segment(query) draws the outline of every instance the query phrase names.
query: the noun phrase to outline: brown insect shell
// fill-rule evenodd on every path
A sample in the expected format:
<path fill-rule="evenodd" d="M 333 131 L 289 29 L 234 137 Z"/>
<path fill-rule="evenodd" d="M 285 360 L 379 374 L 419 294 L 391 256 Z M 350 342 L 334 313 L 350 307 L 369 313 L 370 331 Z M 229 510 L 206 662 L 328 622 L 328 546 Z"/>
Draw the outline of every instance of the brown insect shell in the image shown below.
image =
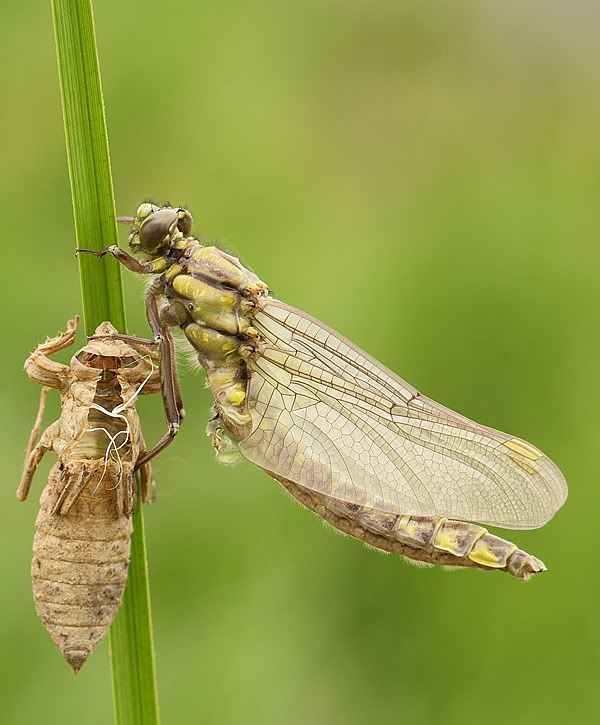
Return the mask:
<path fill-rule="evenodd" d="M 129 557 L 133 497 L 131 493 L 133 466 L 144 443 L 134 405 L 124 407 L 121 414 L 129 420 L 131 433 L 128 452 L 123 451 L 121 473 L 115 462 L 77 454 L 78 445 L 90 427 L 89 414 L 97 394 L 97 385 L 106 370 L 114 371 L 117 383 L 111 403 L 126 402 L 135 394 L 146 377 L 153 372 L 142 392 L 156 392 L 159 386 L 157 353 L 142 346 L 137 350 L 122 340 L 92 340 L 75 355 L 61 377 L 61 416 L 42 436 L 45 445 L 57 454 L 58 459 L 52 469 L 42 495 L 34 540 L 32 568 L 34 598 L 37 611 L 48 632 L 74 670 L 79 670 L 97 643 L 105 634 L 120 604 L 126 581 Z M 78 486 L 83 483 L 80 494 L 65 510 L 61 508 L 62 497 Z M 103 323 L 96 331 L 96 335 L 109 335 L 116 332 L 110 323 Z M 105 484 L 96 489 L 103 478 Z"/>
<path fill-rule="evenodd" d="M 89 407 L 93 401 L 96 393 L 95 386 L 89 385 L 91 381 L 99 381 L 102 377 L 103 370 L 114 370 L 121 387 L 121 396 L 124 402 L 128 400 L 138 391 L 141 382 L 152 372 L 156 371 L 155 380 L 148 380 L 147 389 L 140 392 L 155 392 L 158 378 L 159 356 L 157 351 L 145 347 L 138 350 L 125 341 L 110 339 L 96 339 L 88 341 L 71 360 L 70 387 L 76 386 L 76 390 L 71 390 L 74 397 L 83 405 Z M 95 331 L 96 336 L 116 334 L 116 329 L 108 322 L 103 322 Z M 84 383 L 88 389 L 84 390 L 77 382 Z M 123 412 L 127 416 L 127 407 Z"/>

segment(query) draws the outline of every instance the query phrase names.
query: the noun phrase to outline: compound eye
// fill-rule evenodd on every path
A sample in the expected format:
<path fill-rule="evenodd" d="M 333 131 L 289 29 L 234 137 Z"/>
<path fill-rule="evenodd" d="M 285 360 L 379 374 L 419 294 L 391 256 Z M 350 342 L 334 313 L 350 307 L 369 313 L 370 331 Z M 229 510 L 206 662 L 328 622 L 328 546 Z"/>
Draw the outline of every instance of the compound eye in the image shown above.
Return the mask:
<path fill-rule="evenodd" d="M 185 209 L 181 208 L 177 210 L 178 218 L 178 223 L 177 221 L 178 228 L 185 237 L 187 237 L 191 235 L 193 223 L 193 218 L 190 212 Z"/>
<path fill-rule="evenodd" d="M 145 219 L 141 225 L 138 233 L 138 237 L 140 245 L 145 251 L 152 251 L 158 249 L 170 234 L 173 227 L 178 222 L 178 214 L 176 210 L 169 208 L 163 208 L 153 213 Z"/>

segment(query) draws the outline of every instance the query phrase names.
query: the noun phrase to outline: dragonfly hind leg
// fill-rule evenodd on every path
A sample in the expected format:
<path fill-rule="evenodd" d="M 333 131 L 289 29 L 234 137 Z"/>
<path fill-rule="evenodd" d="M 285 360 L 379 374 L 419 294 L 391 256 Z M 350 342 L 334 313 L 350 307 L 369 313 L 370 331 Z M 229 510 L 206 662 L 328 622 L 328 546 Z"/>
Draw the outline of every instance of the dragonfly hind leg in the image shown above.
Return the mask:
<path fill-rule="evenodd" d="M 160 440 L 149 450 L 141 454 L 135 466 L 136 471 L 146 464 L 168 446 L 174 439 L 179 431 L 181 422 L 185 414 L 176 364 L 174 344 L 172 334 L 161 317 L 158 303 L 162 296 L 162 289 L 154 283 L 149 287 L 146 297 L 146 309 L 148 321 L 159 347 L 161 388 L 164 408 L 168 426 L 167 430 Z"/>

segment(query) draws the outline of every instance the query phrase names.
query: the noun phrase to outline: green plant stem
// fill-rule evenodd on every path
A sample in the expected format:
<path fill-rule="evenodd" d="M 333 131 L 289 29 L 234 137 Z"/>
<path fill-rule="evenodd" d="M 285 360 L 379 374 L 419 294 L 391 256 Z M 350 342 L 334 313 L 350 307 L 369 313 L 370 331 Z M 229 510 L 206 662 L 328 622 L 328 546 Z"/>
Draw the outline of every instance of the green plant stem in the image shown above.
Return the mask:
<path fill-rule="evenodd" d="M 117 243 L 114 196 L 110 168 L 108 141 L 96 44 L 91 0 L 52 0 L 54 26 L 77 247 L 98 250 Z M 139 505 L 135 514 L 129 577 L 122 606 L 111 628 L 110 646 L 116 724 L 123 725 L 158 723 L 158 707 L 148 579 L 142 511 Z M 122 332 L 126 330 L 120 268 L 117 262 L 109 256 L 99 259 L 91 255 L 79 255 L 79 264 L 83 310 L 86 334 L 91 335 L 100 321 L 109 320 Z"/>

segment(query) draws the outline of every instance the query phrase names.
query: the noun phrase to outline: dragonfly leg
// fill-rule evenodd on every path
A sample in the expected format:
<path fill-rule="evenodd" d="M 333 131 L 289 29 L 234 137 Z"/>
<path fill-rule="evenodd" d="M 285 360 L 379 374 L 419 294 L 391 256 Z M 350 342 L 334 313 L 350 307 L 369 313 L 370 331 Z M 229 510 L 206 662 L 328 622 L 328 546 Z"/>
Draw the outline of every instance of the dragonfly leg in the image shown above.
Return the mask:
<path fill-rule="evenodd" d="M 25 501 L 28 495 L 33 477 L 36 470 L 44 455 L 48 449 L 38 444 L 27 457 L 21 480 L 16 493 L 18 500 Z"/>
<path fill-rule="evenodd" d="M 131 271 L 140 274 L 153 274 L 157 272 L 154 262 L 141 262 L 121 248 L 116 245 L 112 245 L 99 251 L 90 249 L 80 248 L 76 249 L 76 254 L 91 254 L 101 258 L 108 254 L 112 255 L 117 261 Z"/>
<path fill-rule="evenodd" d="M 76 316 L 68 322 L 66 331 L 37 346 L 36 350 L 27 358 L 24 367 L 26 373 L 29 377 L 47 387 L 59 389 L 63 386 L 65 377 L 69 371 L 69 366 L 51 360 L 48 356 L 66 348 L 73 344 L 76 336 L 80 316 Z"/>
<path fill-rule="evenodd" d="M 59 475 L 59 480 L 61 485 L 53 489 L 49 498 L 50 514 L 66 516 L 82 492 L 89 480 L 89 473 L 85 466 L 79 461 L 65 465 Z"/>
<path fill-rule="evenodd" d="M 28 495 L 33 477 L 45 453 L 51 449 L 55 438 L 58 432 L 58 422 L 51 424 L 44 432 L 38 442 L 45 405 L 48 388 L 44 387 L 41 394 L 39 407 L 34 426 L 31 432 L 26 453 L 24 467 L 21 479 L 16 494 L 18 500 L 25 501 Z"/>
<path fill-rule="evenodd" d="M 181 393 L 175 357 L 173 338 L 170 331 L 161 319 L 157 300 L 161 295 L 160 285 L 152 285 L 148 290 L 146 298 L 146 310 L 149 324 L 159 345 L 161 377 L 161 386 L 163 397 L 163 402 L 168 425 L 167 431 L 154 447 L 140 455 L 134 469 L 138 470 L 147 463 L 171 443 L 179 431 L 181 421 L 185 413 Z"/>
<path fill-rule="evenodd" d="M 157 498 L 157 487 L 151 464 L 148 461 L 139 467 L 139 491 L 141 499 L 144 503 L 155 503 Z M 146 445 L 143 434 L 139 426 L 134 434 L 137 438 L 136 445 L 139 451 L 143 453 L 146 449 Z"/>
<path fill-rule="evenodd" d="M 140 468 L 140 485 L 142 500 L 145 502 L 155 503 L 156 499 L 156 484 L 150 463 L 146 462 Z"/>
<path fill-rule="evenodd" d="M 156 339 L 149 339 L 122 333 L 114 333 L 116 334 L 104 335 L 94 335 L 86 337 L 88 341 L 95 340 L 104 339 L 119 340 L 137 345 L 148 346 L 148 347 L 160 345 L 160 340 Z"/>
<path fill-rule="evenodd" d="M 51 360 L 48 356 L 72 345 L 75 339 L 80 316 L 76 316 L 68 322 L 66 331 L 37 346 L 36 350 L 29 356 L 25 363 L 25 371 L 29 377 L 43 385 L 36 417 L 28 442 L 23 473 L 17 491 L 17 498 L 22 501 L 27 498 L 33 477 L 38 466 L 45 453 L 52 448 L 57 432 L 57 423 L 52 424 L 45 430 L 40 439 L 40 433 L 46 402 L 48 390 L 51 388 L 62 389 L 70 367 Z"/>

